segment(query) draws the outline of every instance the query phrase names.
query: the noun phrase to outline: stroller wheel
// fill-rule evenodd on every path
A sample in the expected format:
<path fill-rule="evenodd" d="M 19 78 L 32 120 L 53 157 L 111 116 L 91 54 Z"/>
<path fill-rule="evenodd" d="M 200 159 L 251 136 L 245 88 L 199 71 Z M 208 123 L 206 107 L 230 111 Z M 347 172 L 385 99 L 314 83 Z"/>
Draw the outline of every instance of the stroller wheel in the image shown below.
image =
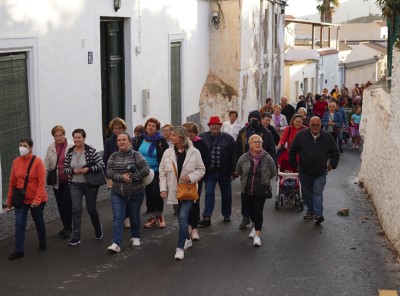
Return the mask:
<path fill-rule="evenodd" d="M 275 209 L 278 210 L 279 208 L 279 201 L 275 201 Z"/>

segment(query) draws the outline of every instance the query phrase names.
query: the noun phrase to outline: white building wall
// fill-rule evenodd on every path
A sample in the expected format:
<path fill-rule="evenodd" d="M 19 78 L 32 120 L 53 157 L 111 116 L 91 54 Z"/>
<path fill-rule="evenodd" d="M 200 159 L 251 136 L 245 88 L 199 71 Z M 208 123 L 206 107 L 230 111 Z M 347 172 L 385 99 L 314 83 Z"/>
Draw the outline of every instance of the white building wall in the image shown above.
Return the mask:
<path fill-rule="evenodd" d="M 365 65 L 358 67 L 348 69 L 344 70 L 346 71 L 346 85 L 352 86 L 356 83 L 363 84 L 361 83 L 366 83 L 367 81 L 376 82 L 377 80 L 377 66 L 376 62 L 371 64 Z"/>
<path fill-rule="evenodd" d="M 319 85 L 317 88 L 317 92 L 321 93 L 324 87 L 325 88 L 332 89 L 332 87 L 336 84 L 338 84 L 338 71 L 339 59 L 338 54 L 333 54 L 329 55 L 321 56 L 320 59 L 319 63 L 320 67 L 320 73 L 318 74 L 323 74 L 324 78 L 323 81 L 319 81 Z"/>
<path fill-rule="evenodd" d="M 398 188 L 398 181 L 400 141 L 399 128 L 400 130 L 400 102 L 397 97 L 400 91 L 400 51 L 394 48 L 393 57 L 392 87 L 390 95 L 381 88 L 371 89 L 369 88 L 365 91 L 363 103 L 363 117 L 361 125 L 361 133 L 364 139 L 363 151 L 361 156 L 362 160 L 359 176 L 360 183 L 363 185 L 370 196 L 375 207 L 384 232 L 397 251 L 400 252 L 400 192 Z"/>
<path fill-rule="evenodd" d="M 69 139 L 73 129 L 81 127 L 87 131 L 87 142 L 100 150 L 103 149 L 101 99 L 100 44 L 100 17 L 125 17 L 126 99 L 126 118 L 131 132 L 134 125 L 143 124 L 146 119 L 142 115 L 142 89 L 149 88 L 151 98 L 150 115 L 157 118 L 163 123 L 170 122 L 169 101 L 169 40 L 177 38 L 183 41 L 183 85 L 184 117 L 198 112 L 198 97 L 209 69 L 208 46 L 209 23 L 209 2 L 195 0 L 175 1 L 177 0 L 122 1 L 121 10 L 114 12 L 113 1 L 101 0 L 81 1 L 77 0 L 40 2 L 32 1 L 15 1 L 5 0 L 0 3 L 0 52 L 28 51 L 28 69 L 32 136 L 35 143 L 35 153 L 43 157 L 48 145 L 52 140 L 50 129 L 57 124 L 61 124 L 66 128 Z M 94 53 L 94 64 L 88 64 L 88 50 Z M 141 53 L 136 56 L 134 47 L 141 44 Z M 133 113 L 133 105 L 137 106 L 136 113 Z"/>
<path fill-rule="evenodd" d="M 313 62 L 298 64 L 285 66 L 285 76 L 284 95 L 288 98 L 290 103 L 296 103 L 298 100 L 298 96 L 302 95 L 302 94 L 306 95 L 305 91 L 307 88 L 309 92 L 315 93 L 312 87 L 312 78 L 314 78 L 316 82 L 317 77 L 317 61 Z M 308 86 L 304 85 L 305 78 L 308 84 Z"/>

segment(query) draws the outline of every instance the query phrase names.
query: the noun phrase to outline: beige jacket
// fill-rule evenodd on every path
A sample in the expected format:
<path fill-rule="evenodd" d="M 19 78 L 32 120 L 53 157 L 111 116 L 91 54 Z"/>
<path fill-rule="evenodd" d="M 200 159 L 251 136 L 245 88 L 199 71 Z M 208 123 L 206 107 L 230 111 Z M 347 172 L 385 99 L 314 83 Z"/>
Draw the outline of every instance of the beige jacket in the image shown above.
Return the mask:
<path fill-rule="evenodd" d="M 167 204 L 177 204 L 178 202 L 176 197 L 177 187 L 177 181 L 176 176 L 174 172 L 173 166 L 174 164 L 177 170 L 177 162 L 175 153 L 174 146 L 172 146 L 164 152 L 159 168 L 160 188 L 160 192 L 165 191 L 167 192 Z M 186 151 L 186 157 L 184 161 L 180 177 L 185 176 L 189 176 L 191 183 L 196 183 L 204 176 L 205 172 L 205 167 L 202 160 L 200 152 L 191 144 L 189 148 Z"/>

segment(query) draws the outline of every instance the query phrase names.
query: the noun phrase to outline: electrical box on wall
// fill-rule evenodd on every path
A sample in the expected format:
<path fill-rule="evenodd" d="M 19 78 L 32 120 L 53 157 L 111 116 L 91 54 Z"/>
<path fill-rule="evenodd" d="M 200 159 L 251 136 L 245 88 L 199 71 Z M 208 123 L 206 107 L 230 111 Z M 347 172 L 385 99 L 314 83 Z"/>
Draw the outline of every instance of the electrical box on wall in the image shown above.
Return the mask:
<path fill-rule="evenodd" d="M 150 114 L 150 89 L 143 89 L 142 93 L 143 99 L 143 116 L 146 116 Z"/>

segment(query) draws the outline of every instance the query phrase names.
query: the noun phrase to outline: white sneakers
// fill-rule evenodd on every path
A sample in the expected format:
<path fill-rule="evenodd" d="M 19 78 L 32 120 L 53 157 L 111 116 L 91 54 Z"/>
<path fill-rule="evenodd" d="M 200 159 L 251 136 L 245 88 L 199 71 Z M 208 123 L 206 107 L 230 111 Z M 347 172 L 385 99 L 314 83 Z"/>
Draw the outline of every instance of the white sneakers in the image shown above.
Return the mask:
<path fill-rule="evenodd" d="M 256 236 L 256 232 L 254 227 L 253 227 L 249 235 L 249 238 L 255 238 Z"/>
<path fill-rule="evenodd" d="M 256 247 L 260 247 L 261 245 L 261 240 L 259 236 L 255 236 L 254 239 L 253 246 Z"/>
<path fill-rule="evenodd" d="M 200 239 L 198 229 L 193 229 L 191 233 L 191 239 L 197 241 Z"/>
<path fill-rule="evenodd" d="M 135 238 L 133 237 L 129 240 L 131 240 L 132 244 L 133 247 L 137 247 L 141 246 L 141 243 L 139 238 Z"/>
<path fill-rule="evenodd" d="M 191 247 L 192 247 L 192 240 L 190 239 L 186 239 L 185 241 L 184 250 L 186 250 Z"/>
<path fill-rule="evenodd" d="M 108 252 L 111 253 L 120 253 L 121 251 L 120 247 L 115 243 L 112 243 L 112 245 L 108 247 Z"/>
<path fill-rule="evenodd" d="M 176 260 L 180 260 L 184 259 L 184 250 L 180 249 L 181 248 L 176 248 L 175 258 Z"/>

